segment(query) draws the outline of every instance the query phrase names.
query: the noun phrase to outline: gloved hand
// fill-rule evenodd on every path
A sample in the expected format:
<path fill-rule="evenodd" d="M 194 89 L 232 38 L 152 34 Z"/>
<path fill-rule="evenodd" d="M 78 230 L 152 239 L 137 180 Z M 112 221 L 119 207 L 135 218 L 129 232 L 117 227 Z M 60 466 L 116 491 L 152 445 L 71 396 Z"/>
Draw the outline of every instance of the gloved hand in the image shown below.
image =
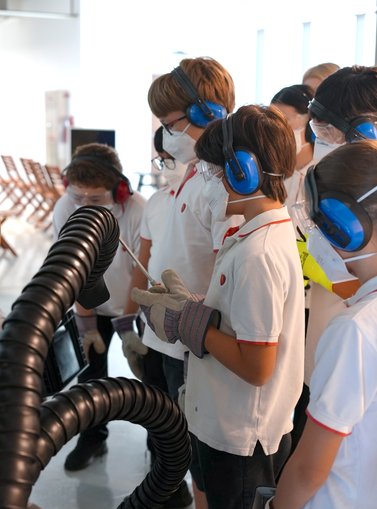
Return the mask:
<path fill-rule="evenodd" d="M 195 296 L 189 292 L 175 271 L 169 269 L 162 272 L 161 279 L 168 293 L 154 293 L 133 288 L 131 292 L 131 299 L 140 305 L 149 325 L 156 335 L 165 342 L 174 343 L 179 340 L 189 348 L 197 357 L 202 358 L 206 351 L 204 345 L 205 338 L 208 328 L 212 324 L 218 328 L 220 324 L 220 312 L 204 305 L 202 301 L 198 302 Z"/>
<path fill-rule="evenodd" d="M 95 315 L 90 315 L 86 316 L 75 313 L 75 318 L 80 337 L 82 338 L 82 343 L 85 355 L 89 360 L 89 352 L 92 346 L 98 354 L 103 354 L 106 350 L 106 346 L 97 328 L 97 319 Z"/>
<path fill-rule="evenodd" d="M 148 352 L 148 347 L 142 343 L 141 339 L 138 334 L 134 330 L 134 322 L 136 319 L 137 315 L 133 314 L 129 314 L 111 320 L 114 329 L 118 334 L 122 341 L 122 351 L 128 362 L 130 368 L 132 372 L 138 379 L 142 380 L 144 373 L 144 363 L 143 358 Z"/>
<path fill-rule="evenodd" d="M 303 270 L 304 280 L 310 280 L 321 285 L 327 290 L 331 292 L 333 291 L 333 286 L 331 281 L 327 277 L 325 273 L 319 264 L 315 261 L 314 257 L 310 254 L 307 248 L 307 244 L 306 240 L 297 240 L 297 245 L 300 257 L 302 269 Z M 305 286 L 308 284 L 306 282 Z"/>

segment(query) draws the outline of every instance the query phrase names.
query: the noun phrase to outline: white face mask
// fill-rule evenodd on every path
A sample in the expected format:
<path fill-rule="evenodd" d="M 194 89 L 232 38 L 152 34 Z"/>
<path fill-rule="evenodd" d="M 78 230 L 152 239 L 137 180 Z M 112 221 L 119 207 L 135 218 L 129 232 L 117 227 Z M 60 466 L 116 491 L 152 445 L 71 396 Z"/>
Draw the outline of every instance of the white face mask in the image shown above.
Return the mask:
<path fill-rule="evenodd" d="M 317 262 L 321 266 L 329 280 L 333 283 L 338 283 L 358 279 L 349 273 L 346 264 L 347 260 L 344 260 L 325 237 L 322 234 L 318 228 L 314 226 L 308 235 L 307 247 L 309 252 Z M 360 258 L 358 257 L 349 258 L 348 261 L 352 261 Z M 363 257 L 365 255 L 359 255 Z"/>
<path fill-rule="evenodd" d="M 302 131 L 306 128 L 301 128 L 299 129 L 295 129 L 294 132 L 293 130 L 296 144 L 296 155 L 300 153 L 302 149 L 303 144 L 302 141 Z"/>
<path fill-rule="evenodd" d="M 171 190 L 176 191 L 179 187 L 180 183 L 181 183 L 186 171 L 187 167 L 186 165 L 179 162 L 180 161 L 175 161 L 175 168 L 171 170 L 165 167 L 162 171 L 163 176 L 166 180 L 168 186 Z"/>
<path fill-rule="evenodd" d="M 225 186 L 220 178 L 214 177 L 207 181 L 204 188 L 204 195 L 208 198 L 209 207 L 215 220 L 218 221 L 225 221 L 227 217 L 226 214 L 228 204 L 237 203 L 254 200 L 258 199 L 265 198 L 265 195 L 261 195 L 249 196 L 244 198 L 233 200 L 229 200 L 229 194 L 226 190 Z"/>
<path fill-rule="evenodd" d="M 228 203 L 229 195 L 225 188 L 221 179 L 217 178 L 213 178 L 204 184 L 204 188 L 203 195 L 207 198 L 210 210 L 211 210 L 213 218 L 217 221 L 221 222 L 226 220 L 226 211 Z"/>
<path fill-rule="evenodd" d="M 187 130 L 191 124 L 189 123 L 183 131 L 172 131 L 171 134 L 164 128 L 163 131 L 163 144 L 164 150 L 177 160 L 183 164 L 187 164 L 196 160 L 197 159 L 194 148 L 196 141 L 192 138 L 186 133 Z"/>
<path fill-rule="evenodd" d="M 316 139 L 314 145 L 313 159 L 316 163 L 320 161 L 325 156 L 330 153 L 337 148 L 345 144 L 346 143 L 329 143 L 321 139 L 317 138 Z"/>

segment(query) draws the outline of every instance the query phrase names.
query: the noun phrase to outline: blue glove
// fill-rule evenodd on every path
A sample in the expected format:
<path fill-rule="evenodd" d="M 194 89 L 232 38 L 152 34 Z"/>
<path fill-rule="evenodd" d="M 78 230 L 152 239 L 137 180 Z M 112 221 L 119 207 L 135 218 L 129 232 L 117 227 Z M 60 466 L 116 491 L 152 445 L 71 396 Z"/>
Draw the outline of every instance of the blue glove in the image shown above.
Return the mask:
<path fill-rule="evenodd" d="M 168 292 L 164 293 L 156 293 L 133 288 L 131 294 L 132 300 L 140 305 L 150 327 L 160 339 L 166 342 L 173 343 L 179 340 L 191 350 L 197 357 L 202 358 L 206 351 L 204 345 L 205 337 L 210 324 L 219 327 L 221 316 L 219 311 L 204 305 L 202 301 L 197 301 L 196 296 L 189 292 L 176 272 L 168 268 L 161 274 L 161 279 Z"/>

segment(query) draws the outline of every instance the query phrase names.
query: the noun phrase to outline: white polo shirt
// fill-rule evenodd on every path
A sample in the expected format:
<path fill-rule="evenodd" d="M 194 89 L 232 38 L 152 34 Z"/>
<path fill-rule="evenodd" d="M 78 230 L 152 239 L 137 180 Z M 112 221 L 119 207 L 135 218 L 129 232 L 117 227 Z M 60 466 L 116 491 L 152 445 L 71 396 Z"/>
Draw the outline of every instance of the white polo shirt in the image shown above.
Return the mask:
<path fill-rule="evenodd" d="M 155 280 L 160 280 L 161 274 L 155 269 L 156 261 L 156 254 L 160 248 L 159 244 L 165 241 L 165 237 L 164 233 L 170 208 L 173 206 L 175 193 L 171 188 L 165 188 L 155 192 L 148 200 L 144 210 L 140 231 L 141 238 L 151 242 L 151 248 L 150 257 L 148 265 L 148 271 Z"/>
<path fill-rule="evenodd" d="M 315 367 L 310 385 L 310 402 L 308 408 L 308 416 L 324 427 L 345 436 L 342 442 L 328 478 L 311 500 L 305 505 L 305 509 L 322 509 L 326 508 L 339 509 L 375 509 L 377 505 L 377 485 L 376 481 L 377 463 L 377 442 L 376 438 L 377 422 L 377 276 L 361 286 L 355 295 L 347 301 L 349 307 L 333 319 L 319 341 L 315 359 Z"/>
<path fill-rule="evenodd" d="M 208 203 L 208 198 L 203 194 L 205 183 L 202 175 L 197 172 L 195 166 L 190 166 L 181 186 L 173 200 L 173 204 L 165 220 L 166 224 L 162 238 L 153 260 L 153 271 L 158 281 L 163 270 L 170 268 L 176 271 L 190 291 L 197 294 L 205 295 L 210 282 L 217 251 L 221 245 L 224 235 L 229 227 L 244 222 L 244 216 L 232 216 L 228 221 L 218 222 L 213 219 Z M 164 343 L 149 329 L 144 335 L 143 342 L 153 349 L 178 359 L 182 359 L 187 348 L 178 341 L 174 344 Z"/>
<path fill-rule="evenodd" d="M 156 254 L 159 251 L 161 242 L 165 242 L 166 237 L 164 233 L 170 208 L 173 206 L 174 202 L 175 191 L 168 187 L 154 193 L 149 199 L 145 208 L 141 226 L 140 234 L 142 238 L 151 241 L 151 247 L 150 258 L 148 264 L 148 271 L 153 278 L 158 282 L 161 278 L 160 265 L 158 257 Z M 154 333 L 146 322 L 142 340 L 144 344 L 151 346 L 156 350 L 155 346 L 157 339 Z M 171 348 L 169 344 L 159 340 L 159 351 L 165 354 L 169 354 Z"/>
<path fill-rule="evenodd" d="M 262 213 L 246 224 L 236 233 L 225 239 L 223 247 L 218 254 L 210 286 L 204 304 L 221 311 L 221 330 L 238 340 L 257 344 L 278 344 L 275 370 L 269 382 L 260 387 L 253 386 L 240 378 L 208 353 L 201 360 L 190 353 L 186 389 L 185 410 L 190 430 L 202 441 L 215 449 L 242 456 L 252 455 L 258 439 L 267 455 L 276 452 L 282 437 L 292 429 L 291 416 L 302 389 L 304 348 L 304 292 L 301 266 L 293 227 L 286 206 Z"/>
<path fill-rule="evenodd" d="M 118 249 L 110 266 L 104 274 L 104 279 L 110 294 L 110 299 L 106 302 L 96 308 L 96 313 L 100 315 L 111 316 L 120 316 L 124 314 L 124 309 L 127 302 L 129 292 L 133 268 L 133 260 L 120 244 Z M 147 200 L 138 192 L 134 192 L 127 200 L 123 207 L 117 204 L 114 207 L 111 211 L 116 218 L 118 222 L 120 230 L 120 236 L 137 256 L 140 244 L 140 226 L 144 208 Z M 54 208 L 53 217 L 54 234 L 57 239 L 58 233 L 69 217 L 76 209 L 75 204 L 66 192 L 57 202 Z"/>

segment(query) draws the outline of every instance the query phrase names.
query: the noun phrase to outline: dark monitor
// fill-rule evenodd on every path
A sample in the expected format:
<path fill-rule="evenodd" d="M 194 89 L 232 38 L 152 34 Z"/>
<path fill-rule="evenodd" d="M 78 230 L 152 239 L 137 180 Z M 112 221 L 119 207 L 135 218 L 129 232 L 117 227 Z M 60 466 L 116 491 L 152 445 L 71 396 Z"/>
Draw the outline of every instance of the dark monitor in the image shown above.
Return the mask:
<path fill-rule="evenodd" d="M 71 128 L 71 156 L 77 147 L 83 145 L 90 143 L 99 143 L 108 145 L 115 148 L 115 130 L 93 129 Z"/>
<path fill-rule="evenodd" d="M 50 396 L 60 391 L 67 386 L 70 381 L 79 374 L 87 367 L 88 363 L 84 353 L 82 345 L 72 309 L 66 312 L 66 314 L 62 321 L 55 332 L 50 345 L 44 368 L 42 395 L 44 397 Z"/>

